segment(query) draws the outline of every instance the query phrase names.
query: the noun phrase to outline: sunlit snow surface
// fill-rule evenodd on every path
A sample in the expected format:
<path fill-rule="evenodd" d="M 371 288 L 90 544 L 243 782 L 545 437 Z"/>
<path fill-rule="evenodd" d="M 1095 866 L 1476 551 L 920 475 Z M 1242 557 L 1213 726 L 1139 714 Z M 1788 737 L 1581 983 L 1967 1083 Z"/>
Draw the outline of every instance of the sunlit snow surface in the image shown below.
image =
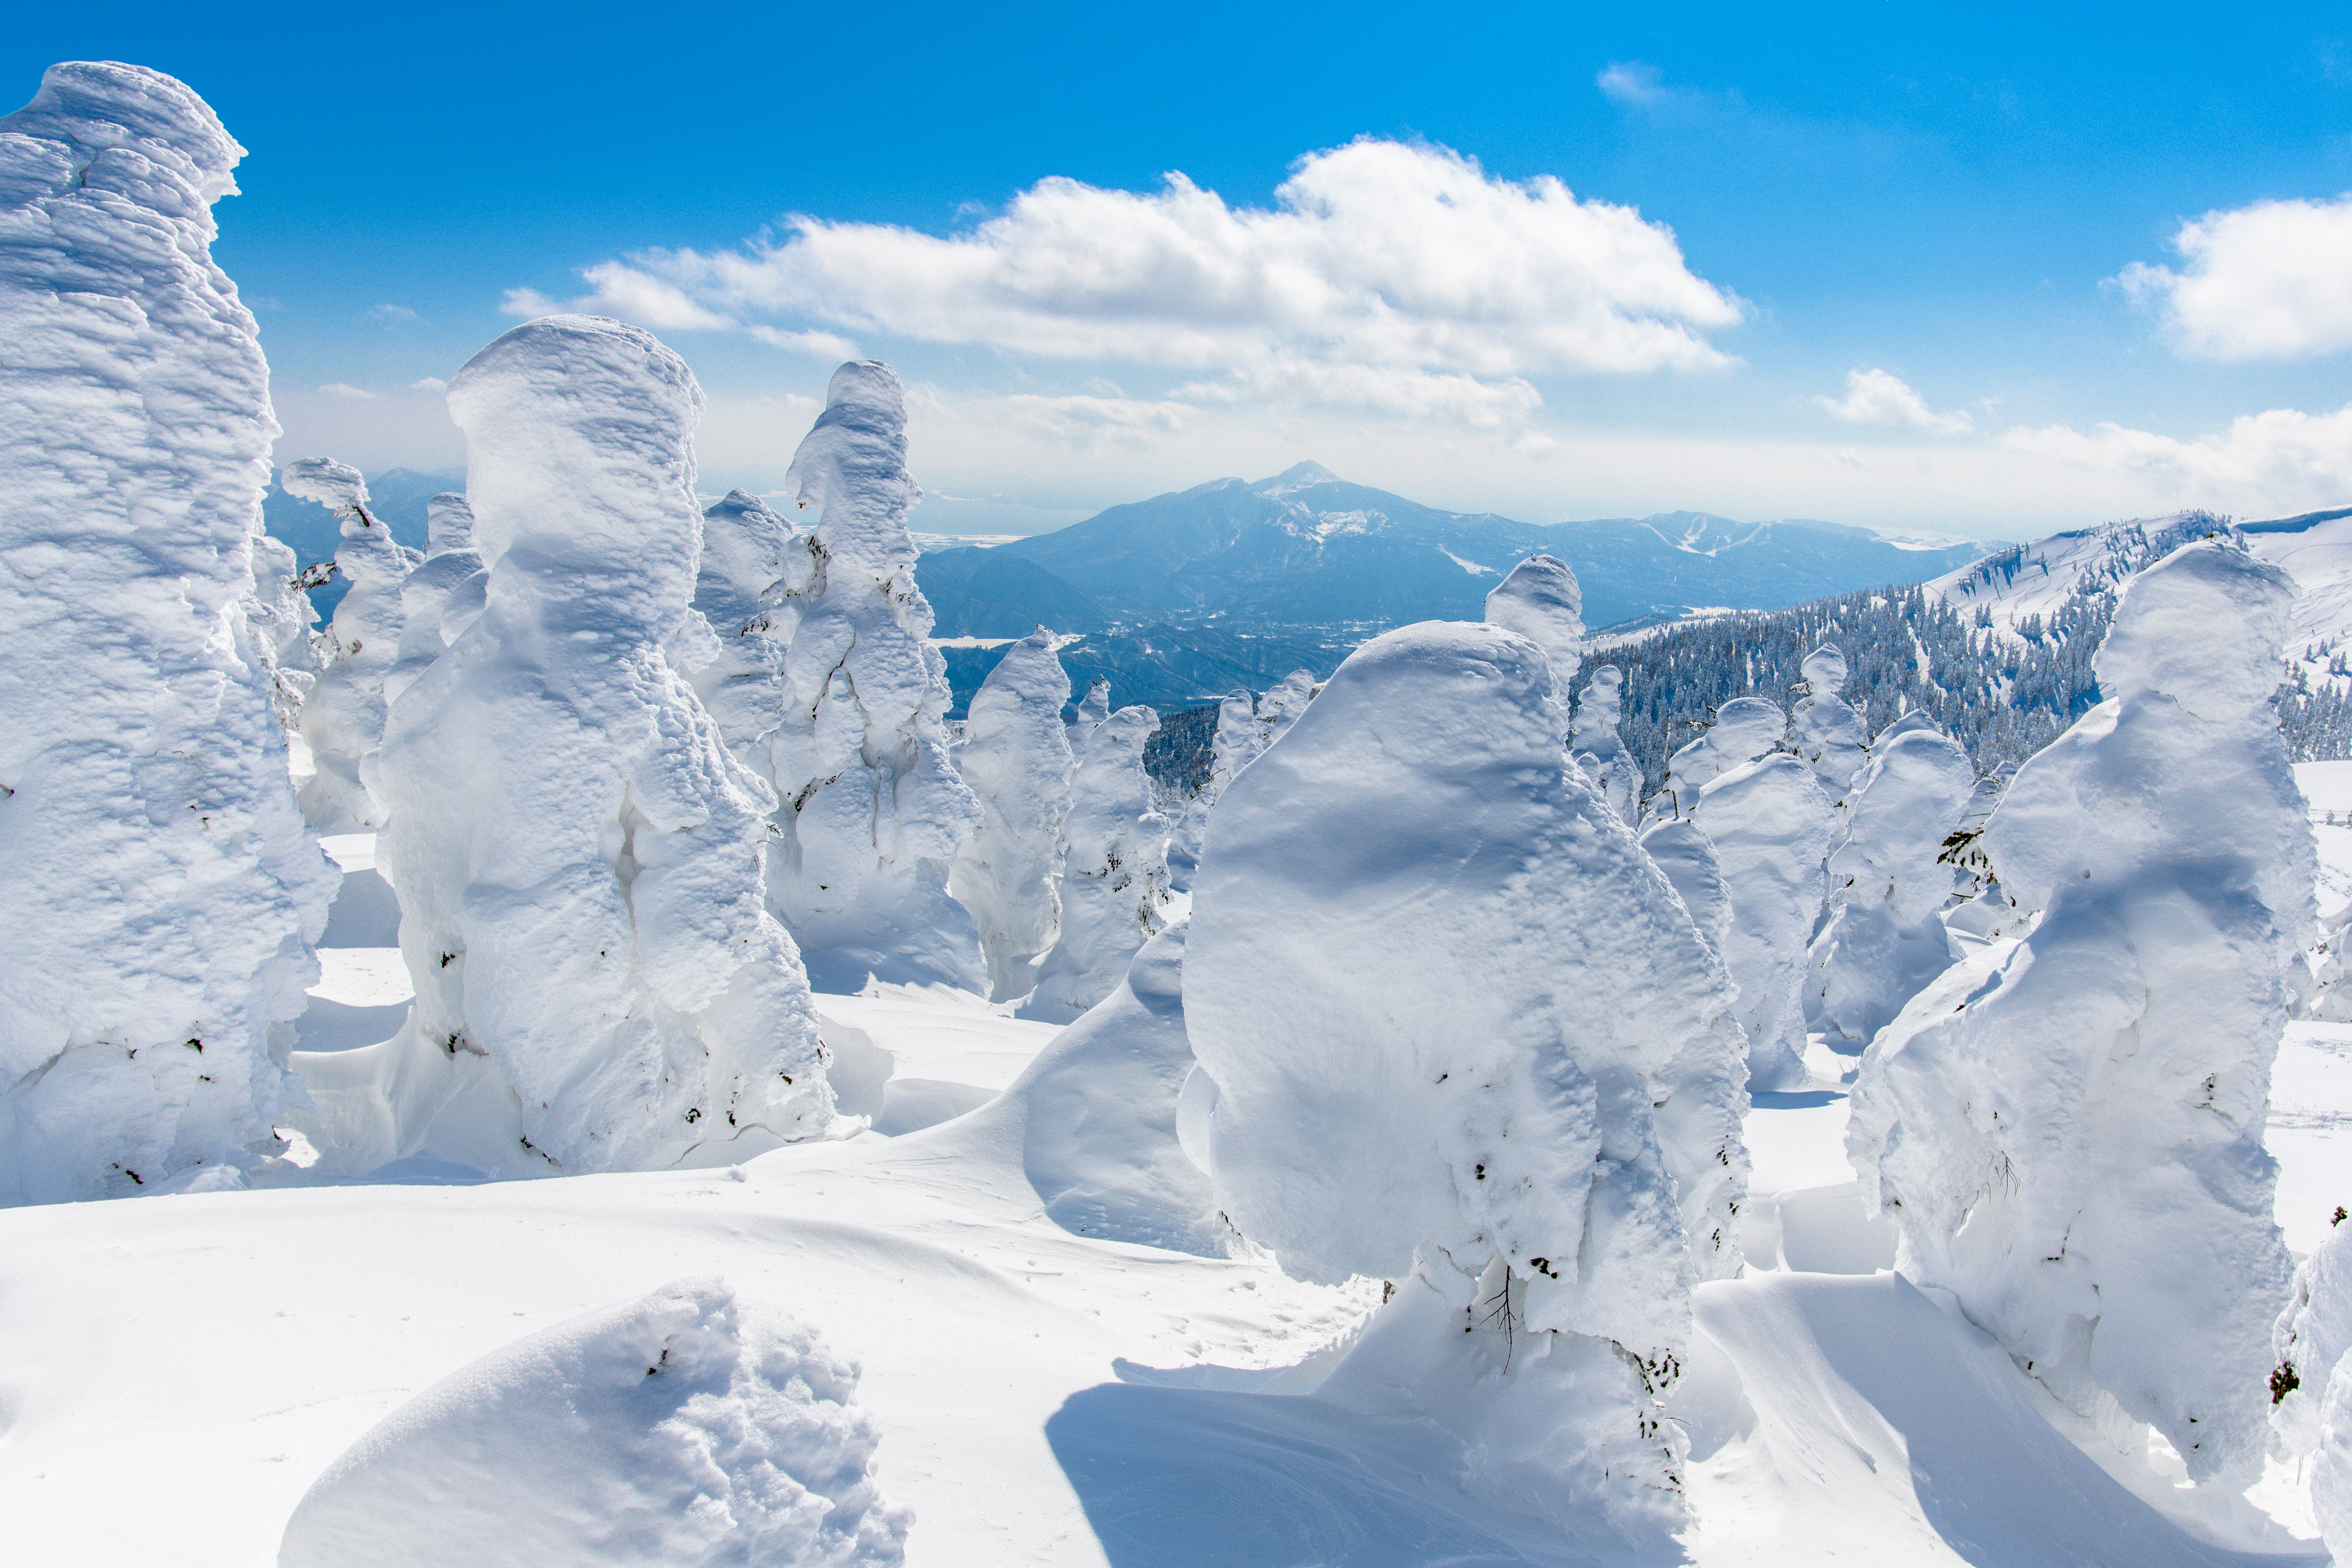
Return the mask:
<path fill-rule="evenodd" d="M 856 1397 L 881 1433 L 876 1474 L 888 1500 L 914 1510 L 906 1561 L 918 1565 L 1114 1564 L 1119 1568 L 1562 1562 L 1491 1520 L 1447 1509 L 1446 1456 L 1343 1419 L 1307 1394 L 1381 1293 L 1378 1280 L 1329 1290 L 1289 1282 L 1264 1258 L 1201 1257 L 1081 1238 L 1048 1221 L 1002 1119 L 972 1118 L 891 1137 L 784 1148 L 737 1169 L 477 1184 L 425 1162 L 400 1182 L 208 1194 L 0 1211 L 0 1504 L 12 1558 L 99 1563 L 268 1564 L 301 1494 L 357 1437 L 406 1400 L 474 1360 L 579 1314 L 632 1300 L 684 1276 L 723 1276 L 743 1300 L 782 1308 L 864 1369 Z M 1690 1561 L 1704 1564 L 2172 1564 L 2258 1561 L 2248 1520 L 2191 1533 L 2127 1490 L 2050 1424 L 2056 1409 L 1944 1304 L 1885 1274 L 1892 1237 L 1865 1221 L 1843 1150 L 1844 1093 L 1821 1077 L 1812 1089 L 1766 1097 L 1749 1117 L 1748 1276 L 1701 1288 L 1693 1364 L 1668 1405 L 1692 1432 Z M 961 995 L 911 988 L 821 1002 L 831 1038 L 847 1027 L 887 1059 L 883 1124 L 923 1128 L 1002 1090 L 1055 1033 Z M 2284 1167 L 2278 1213 L 2294 1248 L 2309 1249 L 2352 1184 L 2352 1026 L 2295 1025 L 2279 1060 L 2271 1142 Z M 305 1026 L 305 1049 L 401 1011 L 375 1001 L 369 843 L 362 837 L 328 844 L 347 875 L 326 973 Z M 2305 764 L 2331 904 L 2352 894 L 2352 826 L 2327 828 L 2324 811 L 2352 812 L 2352 764 Z M 2186 1504 L 2141 1464 L 2142 1489 L 2179 1511 Z M 1816 1048 L 1808 1064 L 1831 1074 L 1851 1063 Z M 2270 1552 L 2317 1554 L 2276 1533 Z"/>

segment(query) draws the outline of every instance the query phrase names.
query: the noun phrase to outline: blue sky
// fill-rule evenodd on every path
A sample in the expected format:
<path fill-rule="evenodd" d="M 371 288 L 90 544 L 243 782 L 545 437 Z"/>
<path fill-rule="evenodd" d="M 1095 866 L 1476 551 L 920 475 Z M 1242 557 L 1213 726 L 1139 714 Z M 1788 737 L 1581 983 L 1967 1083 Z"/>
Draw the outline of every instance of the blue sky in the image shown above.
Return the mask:
<path fill-rule="evenodd" d="M 171 70 L 201 90 L 250 150 L 215 250 L 260 318 L 290 456 L 327 450 L 370 467 L 455 463 L 463 451 L 432 387 L 523 312 L 561 303 L 635 315 L 687 355 L 713 397 L 701 450 L 706 483 L 773 488 L 840 351 L 888 358 L 913 387 L 915 457 L 932 527 L 1025 531 L 1220 473 L 1269 474 L 1303 457 L 1438 505 L 1547 520 L 1690 508 L 2002 536 L 2199 502 L 2254 517 L 2352 500 L 2352 12 L 2335 7 L 2037 8 L 1498 7 L 1351 6 L 578 8 L 500 15 L 491 6 L 206 11 L 133 5 L 19 18 L 5 38 L 21 101 L 52 59 L 118 57 Z"/>

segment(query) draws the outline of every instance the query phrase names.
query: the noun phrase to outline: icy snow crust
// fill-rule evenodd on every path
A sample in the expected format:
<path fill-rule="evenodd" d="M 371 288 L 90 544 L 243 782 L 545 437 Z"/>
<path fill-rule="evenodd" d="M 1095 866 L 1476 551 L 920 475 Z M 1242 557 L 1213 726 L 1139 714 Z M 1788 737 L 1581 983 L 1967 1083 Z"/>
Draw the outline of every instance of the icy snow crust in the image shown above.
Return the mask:
<path fill-rule="evenodd" d="M 1685 1343 L 1688 1281 L 1737 1258 L 1729 1214 L 1744 1184 L 1739 1056 L 1724 971 L 1664 877 L 1567 761 L 1549 663 L 1534 643 L 1497 627 L 1431 623 L 1387 633 L 1355 652 L 1291 729 L 1233 782 L 1221 799 L 1195 894 L 1183 989 L 1191 1040 L 1217 1090 L 1210 1144 L 1221 1209 L 1301 1279 L 1402 1278 L 1426 1246 L 1474 1277 L 1497 1254 L 1525 1280 L 1528 1326 L 1599 1336 L 1655 1359 Z"/>
<path fill-rule="evenodd" d="M 2189 545 L 2130 582 L 2095 667 L 2107 700 L 2020 770 L 1985 833 L 2003 888 L 2040 921 L 2021 941 L 1998 942 L 1923 990 L 1864 1055 L 1849 1134 L 1850 1158 L 1901 1231 L 1900 1268 L 1920 1283 L 1941 1285 L 2070 1409 L 2093 1419 L 2113 1411 L 2156 1426 L 2199 1479 L 2246 1472 L 2262 1456 L 2271 1325 L 2287 1293 L 2289 1260 L 2272 1216 L 2276 1166 L 2263 1147 L 2272 1065 L 2287 1016 L 2300 935 L 2312 920 L 2313 847 L 2294 782 L 2267 705 L 2292 596 L 2284 573 L 2219 542 Z"/>
<path fill-rule="evenodd" d="M 209 255 L 213 202 L 236 189 L 230 173 L 243 152 L 192 90 L 138 66 L 84 63 L 53 67 L 32 103 L 0 122 L 0 891 L 8 909 L 0 966 L 0 1204 L 56 1201 L 158 1186 L 194 1165 L 231 1169 L 247 1161 L 290 1090 L 284 1068 L 334 880 L 296 810 L 275 700 L 299 694 L 278 681 L 279 648 L 300 638 L 284 604 L 287 552 L 257 537 L 275 426 L 253 320 Z"/>
<path fill-rule="evenodd" d="M 486 1056 L 513 1092 L 521 1145 L 567 1173 L 660 1166 L 754 1129 L 787 1140 L 824 1131 L 833 1114 L 808 989 L 790 937 L 766 911 L 761 878 L 773 798 L 765 782 L 738 762 L 665 649 L 691 611 L 702 519 L 691 497 L 690 436 L 703 400 L 686 365 L 643 331 L 600 318 L 557 315 L 516 328 L 475 357 L 451 384 L 451 413 L 467 436 L 474 542 L 489 573 L 485 609 L 394 705 L 379 769 L 393 813 L 380 852 L 402 901 L 401 944 L 418 998 L 410 1027 L 383 1048 L 411 1079 L 438 1070 L 448 1096 L 472 1085 L 467 1059 Z M 408 1152 L 424 1130 L 417 1111 L 383 1158 Z"/>
<path fill-rule="evenodd" d="M 853 1401 L 858 1374 L 803 1323 L 740 1302 L 721 1279 L 688 1279 L 520 1340 L 442 1379 L 367 1432 L 316 1480 L 289 1521 L 278 1559 L 279 1568 L 522 1568 L 544 1564 L 672 1565 L 773 1564 L 806 1568 L 896 1568 L 912 1517 L 882 1499 L 871 1472 L 879 1433 Z"/>

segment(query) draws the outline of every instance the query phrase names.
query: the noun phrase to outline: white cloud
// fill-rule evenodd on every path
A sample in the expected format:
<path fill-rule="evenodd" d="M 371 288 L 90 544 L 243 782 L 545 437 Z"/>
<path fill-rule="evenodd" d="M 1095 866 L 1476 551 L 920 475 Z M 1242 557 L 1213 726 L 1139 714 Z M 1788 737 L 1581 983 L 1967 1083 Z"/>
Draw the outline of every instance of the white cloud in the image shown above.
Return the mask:
<path fill-rule="evenodd" d="M 1946 434 L 1964 434 L 1973 429 L 1971 418 L 1961 411 L 1939 415 L 1931 410 L 1917 392 L 1891 373 L 1876 368 L 1855 368 L 1848 374 L 1845 395 L 1841 399 L 1817 395 L 1812 400 L 1835 418 L 1851 423 L 1899 426 Z"/>
<path fill-rule="evenodd" d="M 370 309 L 366 314 L 372 319 L 386 322 L 413 322 L 419 320 L 418 313 L 412 309 L 395 304 L 379 304 Z"/>
<path fill-rule="evenodd" d="M 334 383 L 322 385 L 318 389 L 322 393 L 344 399 L 369 400 L 375 398 L 374 393 L 344 383 Z"/>
<path fill-rule="evenodd" d="M 440 378 L 427 376 L 411 384 L 408 390 L 442 394 L 446 392 L 447 383 Z"/>
<path fill-rule="evenodd" d="M 1660 82 L 1660 73 L 1655 67 L 1638 61 L 1629 62 L 1612 62 L 1597 75 L 1596 85 L 1603 95 L 1615 101 L 1638 105 L 1649 105 L 1659 101 L 1668 96 Z"/>
<path fill-rule="evenodd" d="M 1741 301 L 1689 271 L 1671 231 L 1626 206 L 1577 198 L 1555 177 L 1505 181 L 1446 149 L 1367 139 L 1301 158 L 1270 209 L 1234 207 L 1175 173 L 1153 194 L 1105 190 L 1057 176 L 1039 182 L 971 232 L 941 237 L 902 227 L 795 217 L 782 238 L 726 252 L 655 251 L 587 269 L 596 292 L 576 303 L 653 325 L 723 326 L 765 317 L 824 327 L 934 343 L 982 345 L 1028 356 L 1219 373 L 1235 392 L 1278 388 L 1296 397 L 1486 420 L 1521 416 L 1540 401 L 1527 377 L 1546 373 L 1611 374 L 1715 369 L 1733 363 L 1707 336 L 1743 319 Z M 510 313 L 537 314 L 553 302 L 520 289 L 508 295 Z"/>
<path fill-rule="evenodd" d="M 837 362 L 857 359 L 861 357 L 855 342 L 835 334 L 820 331 L 789 331 L 761 324 L 755 324 L 745 329 L 756 341 L 784 351 L 807 354 L 821 360 Z"/>
<path fill-rule="evenodd" d="M 2179 355 L 2226 362 L 2305 358 L 2352 347 L 2352 193 L 2330 201 L 2265 201 L 2183 222 L 2171 244 L 2187 264 L 2183 271 L 2133 262 L 2115 280 L 2136 302 L 2158 311 Z"/>
<path fill-rule="evenodd" d="M 2239 417 L 2221 431 L 2189 441 L 2105 422 L 2086 434 L 2063 426 L 2011 429 L 2001 437 L 2005 447 L 2083 468 L 2130 479 L 2167 505 L 2208 505 L 2245 517 L 2281 515 L 2352 502 L 2352 404 L 2332 413 L 2314 415 L 2285 408 Z"/>

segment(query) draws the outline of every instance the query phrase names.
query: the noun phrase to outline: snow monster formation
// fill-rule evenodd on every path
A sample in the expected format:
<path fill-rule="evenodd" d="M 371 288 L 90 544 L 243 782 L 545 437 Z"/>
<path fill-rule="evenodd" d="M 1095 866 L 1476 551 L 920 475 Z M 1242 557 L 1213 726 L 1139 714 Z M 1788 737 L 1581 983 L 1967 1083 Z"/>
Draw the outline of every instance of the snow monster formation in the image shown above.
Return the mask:
<path fill-rule="evenodd" d="M 172 77 L 124 64 L 53 66 L 29 106 L 0 121 L 0 894 L 9 913 L 0 938 L 0 1205 L 69 1200 L 239 1179 L 288 1093 L 286 1063 L 335 883 L 294 802 L 274 666 L 278 626 L 256 626 L 282 587 L 257 578 L 262 502 L 276 426 L 254 321 L 210 256 L 213 202 L 236 190 L 231 173 L 243 152 L 197 95 Z"/>
<path fill-rule="evenodd" d="M 1730 909 L 1723 955 L 1738 987 L 1737 1015 L 1748 1039 L 1749 1085 L 1767 1089 L 1801 1089 L 1809 1079 L 1803 1063 L 1809 946 L 1823 902 L 1824 860 L 1835 819 L 1830 802 L 1811 771 L 1795 757 L 1781 753 L 1763 757 L 1715 776 L 1699 793 L 1696 823 L 1711 842 Z"/>
<path fill-rule="evenodd" d="M 480 556 L 472 544 L 473 513 L 464 495 L 445 492 L 427 500 L 428 533 L 425 561 L 406 577 L 401 591 L 403 618 L 399 658 L 383 680 L 386 707 L 446 651 L 485 605 L 488 579 Z"/>
<path fill-rule="evenodd" d="M 1224 787 L 1258 749 L 1254 698 L 1244 689 L 1227 694 L 1221 701 L 1213 742 L 1210 773 L 1171 831 L 1168 855 L 1171 886 L 1188 891 L 1204 847 L 1211 814 Z"/>
<path fill-rule="evenodd" d="M 762 861 L 774 799 L 764 782 L 737 761 L 666 651 L 691 608 L 702 520 L 692 495 L 691 436 L 703 399 L 685 363 L 644 331 L 600 317 L 551 316 L 515 328 L 474 357 L 451 384 L 449 408 L 467 438 L 475 543 L 490 573 L 486 608 L 394 705 L 378 770 L 393 815 L 379 850 L 402 900 L 401 943 L 418 998 L 411 1026 L 419 1049 L 488 1058 L 515 1093 L 524 1144 L 567 1172 L 660 1167 L 755 1128 L 788 1141 L 823 1131 L 833 1119 L 814 1014 L 797 952 L 762 899 Z"/>
<path fill-rule="evenodd" d="M 1164 927 L 1171 900 L 1164 856 L 1169 832 L 1168 819 L 1153 808 L 1150 781 L 1141 760 L 1144 746 L 1159 725 L 1157 715 L 1148 707 L 1129 706 L 1109 715 L 1090 736 L 1071 784 L 1060 844 L 1061 868 L 1059 936 L 1037 966 L 1035 988 L 1019 1016 L 1054 1023 L 1070 1023 L 1109 994 L 1120 984 L 1136 952 Z"/>
<path fill-rule="evenodd" d="M 1054 634 L 1042 627 L 1007 649 L 972 699 L 958 758 L 960 772 L 982 805 L 982 823 L 964 845 L 950 871 L 949 890 L 972 916 L 991 977 L 991 1000 L 1005 1002 L 1034 990 L 1038 963 L 1054 945 L 1060 927 L 1061 900 L 1055 885 L 1057 843 L 1069 805 L 1074 763 L 1061 713 L 1070 696 L 1070 680 L 1055 653 Z"/>
<path fill-rule="evenodd" d="M 1956 741 L 1929 730 L 1916 730 L 1881 742 L 1845 811 L 1828 858 L 1827 921 L 1811 946 L 1806 1006 L 1808 1024 L 1827 1035 L 1831 1047 L 1857 1055 L 1902 1006 L 1953 962 L 1950 943 L 1939 914 L 1954 888 L 1955 868 L 1938 858 L 1976 795 L 1977 776 L 1965 751 Z"/>
<path fill-rule="evenodd" d="M 1702 789 L 1716 778 L 1778 750 L 1789 733 L 1786 711 L 1770 700 L 1752 696 L 1732 699 L 1718 707 L 1707 730 L 1672 754 L 1664 798 L 1653 801 L 1654 808 L 1667 816 L 1696 816 Z"/>
<path fill-rule="evenodd" d="M 421 558 L 392 539 L 389 529 L 372 515 L 365 481 L 358 469 L 330 458 L 309 458 L 285 464 L 278 481 L 287 494 L 321 505 L 339 519 L 341 531 L 334 566 L 350 586 L 331 618 L 332 655 L 302 708 L 299 730 L 314 769 L 299 792 L 307 820 L 324 833 L 359 831 L 382 826 L 385 812 L 365 780 L 384 730 L 387 678 L 403 652 L 404 616 L 404 584 Z"/>
<path fill-rule="evenodd" d="M 1848 679 L 1848 665 L 1841 649 L 1826 642 L 1805 658 L 1801 667 L 1809 692 L 1795 704 L 1792 727 L 1799 754 L 1814 772 L 1833 804 L 1843 803 L 1865 762 L 1868 735 L 1864 718 L 1840 696 Z"/>
<path fill-rule="evenodd" d="M 800 601 L 814 566 L 811 553 L 797 541 L 792 523 L 758 498 L 736 489 L 705 510 L 693 615 L 683 623 L 674 656 L 737 759 L 772 783 L 772 736 L 782 720 L 789 691 L 783 668 Z"/>
<path fill-rule="evenodd" d="M 906 468 L 904 394 L 895 372 L 877 362 L 850 362 L 834 373 L 824 410 L 794 455 L 786 480 L 801 509 L 815 517 L 806 547 L 814 561 L 785 665 L 790 700 L 775 736 L 775 782 L 782 835 L 769 870 L 772 905 L 795 934 L 819 989 L 855 994 L 871 978 L 891 983 L 945 984 L 985 995 L 990 983 L 971 919 L 946 890 L 950 866 L 981 818 L 981 807 L 950 760 L 943 716 L 950 700 L 942 656 L 928 643 L 934 616 L 914 580 L 917 550 L 905 518 L 921 493 Z"/>
<path fill-rule="evenodd" d="M 1741 1048 L 1725 971 L 1662 873 L 1565 755 L 1550 662 L 1536 643 L 1496 626 L 1426 623 L 1383 634 L 1351 655 L 1289 733 L 1227 787 L 1196 888 L 1182 984 L 1188 1032 L 1212 1098 L 1203 1138 L 1220 1210 L 1296 1277 L 1335 1282 L 1359 1273 L 1393 1280 L 1397 1293 L 1324 1394 L 1427 1415 L 1482 1454 L 1473 1488 L 1543 1502 L 1572 1538 L 1669 1529 L 1680 1519 L 1680 1437 L 1656 1415 L 1651 1390 L 1674 1377 L 1688 1339 L 1691 1284 L 1738 1268 L 1733 1216 L 1745 1188 Z"/>
<path fill-rule="evenodd" d="M 1485 598 L 1485 622 L 1525 635 L 1543 649 L 1550 662 L 1556 691 L 1564 695 L 1580 666 L 1585 628 L 1581 617 L 1581 591 L 1570 567 L 1552 555 L 1538 553 L 1521 561 Z"/>
<path fill-rule="evenodd" d="M 1637 821 L 1643 780 L 1641 771 L 1621 736 L 1623 674 L 1616 665 L 1605 665 L 1596 668 L 1575 709 L 1570 739 L 1570 752 L 1621 818 L 1630 824 Z"/>
<path fill-rule="evenodd" d="M 2300 935 L 2312 921 L 2314 846 L 2269 700 L 2293 595 L 2284 573 L 2219 541 L 2189 545 L 2128 581 L 2094 667 L 2105 700 L 2018 772 L 1984 833 L 2001 886 L 2035 921 L 2020 940 L 1996 942 L 1922 991 L 1866 1051 L 1853 1095 L 1847 1151 L 1869 1202 L 1894 1218 L 1905 1275 L 1953 1291 L 1962 1310 L 2069 1407 L 2085 1416 L 2150 1424 L 2179 1450 L 2192 1479 L 2246 1478 L 2263 1458 L 2273 1321 L 2287 1299 L 2290 1260 L 2273 1220 L 2275 1165 L 2263 1146 L 2273 1063 L 2287 1016 Z"/>

